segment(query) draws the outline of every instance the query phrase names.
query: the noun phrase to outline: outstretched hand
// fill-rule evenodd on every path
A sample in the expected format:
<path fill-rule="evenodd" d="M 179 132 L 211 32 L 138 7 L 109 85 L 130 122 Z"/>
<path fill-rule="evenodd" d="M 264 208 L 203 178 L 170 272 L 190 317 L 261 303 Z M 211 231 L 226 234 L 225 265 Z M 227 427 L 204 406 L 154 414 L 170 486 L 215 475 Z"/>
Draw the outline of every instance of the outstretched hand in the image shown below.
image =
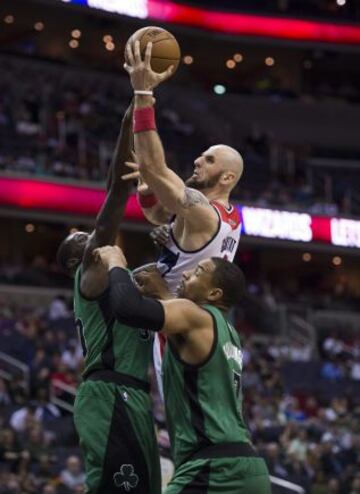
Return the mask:
<path fill-rule="evenodd" d="M 94 249 L 93 254 L 94 260 L 98 263 L 102 263 L 106 269 L 110 271 L 112 268 L 117 267 L 126 268 L 127 262 L 123 252 L 118 246 L 114 246 L 106 245 L 108 246 L 101 247 Z"/>
<path fill-rule="evenodd" d="M 156 245 L 160 247 L 166 245 L 169 240 L 170 236 L 170 225 L 162 225 L 153 229 L 150 233 L 150 237 Z"/>
<path fill-rule="evenodd" d="M 134 90 L 142 90 L 151 91 L 162 82 L 169 78 L 174 70 L 174 66 L 172 65 L 165 71 L 161 73 L 154 72 L 151 67 L 151 63 L 152 43 L 150 42 L 147 44 L 143 61 L 142 59 L 140 51 L 140 43 L 137 39 L 134 44 L 128 43 L 126 47 L 127 62 L 124 65 L 125 70 L 129 73 L 132 86 Z"/>
<path fill-rule="evenodd" d="M 139 166 L 136 162 L 136 156 L 134 152 L 132 152 L 132 157 L 133 161 L 129 161 L 125 162 L 125 165 L 130 168 L 132 172 L 122 175 L 122 180 L 127 181 L 132 181 L 137 180 L 137 192 L 146 195 L 152 193 L 149 187 L 143 179 L 141 175 L 139 170 Z"/>

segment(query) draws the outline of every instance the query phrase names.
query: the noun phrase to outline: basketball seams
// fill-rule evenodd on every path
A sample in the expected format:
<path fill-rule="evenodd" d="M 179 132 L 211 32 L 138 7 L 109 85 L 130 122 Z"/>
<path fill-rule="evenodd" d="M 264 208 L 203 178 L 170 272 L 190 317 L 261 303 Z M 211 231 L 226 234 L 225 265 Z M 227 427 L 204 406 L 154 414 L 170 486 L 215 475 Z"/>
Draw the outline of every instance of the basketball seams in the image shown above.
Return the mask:
<path fill-rule="evenodd" d="M 167 66 L 174 65 L 175 71 L 178 66 L 181 58 L 181 51 L 176 39 L 172 34 L 164 30 L 159 31 L 155 36 L 154 40 L 149 34 L 151 27 L 147 28 L 143 28 L 132 35 L 128 41 L 133 44 L 137 40 L 139 41 L 141 57 L 143 57 L 145 52 L 147 43 L 150 42 L 153 44 L 152 61 L 151 65 L 154 70 L 159 73 L 167 69 Z M 125 49 L 125 59 L 127 62 L 127 54 Z M 158 57 L 156 52 L 157 50 L 160 52 Z M 142 33 L 138 32 L 144 29 Z M 158 61 L 158 65 L 156 65 L 156 61 Z M 153 29 L 156 29 L 155 25 Z"/>

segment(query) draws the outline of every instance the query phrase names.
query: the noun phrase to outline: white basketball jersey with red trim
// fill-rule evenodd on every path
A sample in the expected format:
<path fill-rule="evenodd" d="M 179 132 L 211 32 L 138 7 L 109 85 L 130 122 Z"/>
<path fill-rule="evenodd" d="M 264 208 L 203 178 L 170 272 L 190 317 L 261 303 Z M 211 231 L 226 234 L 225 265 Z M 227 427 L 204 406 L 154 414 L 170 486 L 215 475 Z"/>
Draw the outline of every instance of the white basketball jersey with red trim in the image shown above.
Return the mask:
<path fill-rule="evenodd" d="M 175 239 L 172 231 L 173 223 L 171 225 L 171 231 L 169 239 L 167 243 L 163 248 L 160 256 L 157 262 L 157 267 L 163 275 L 167 283 L 172 294 L 176 295 L 176 289 L 181 279 L 183 272 L 189 270 L 194 269 L 201 260 L 213 257 L 221 257 L 233 262 L 239 243 L 241 231 L 241 218 L 237 209 L 233 205 L 228 209 L 223 205 L 215 201 L 210 202 L 219 216 L 219 223 L 218 230 L 210 241 L 201 249 L 194 251 L 185 251 L 181 249 Z M 162 397 L 162 380 L 161 376 L 162 356 L 165 340 L 162 336 L 157 334 L 154 341 L 154 365 L 160 392 Z"/>

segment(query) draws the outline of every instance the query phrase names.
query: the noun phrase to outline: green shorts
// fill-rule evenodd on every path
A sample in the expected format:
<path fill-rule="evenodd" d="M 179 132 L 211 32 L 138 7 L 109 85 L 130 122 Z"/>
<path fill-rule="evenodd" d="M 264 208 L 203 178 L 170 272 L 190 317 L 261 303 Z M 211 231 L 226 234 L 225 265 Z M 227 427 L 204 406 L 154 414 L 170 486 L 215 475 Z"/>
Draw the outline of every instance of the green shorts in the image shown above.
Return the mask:
<path fill-rule="evenodd" d="M 86 480 L 86 494 L 119 494 L 128 492 L 132 494 L 161 494 L 161 480 L 159 456 L 151 410 L 151 404 L 149 394 L 143 390 L 110 382 L 87 380 L 78 388 L 74 409 L 74 419 L 76 428 L 80 438 L 80 444 L 85 462 Z"/>
<path fill-rule="evenodd" d="M 266 465 L 263 459 L 259 457 L 213 457 L 207 458 L 190 459 L 176 469 L 174 476 L 168 485 L 164 494 L 271 494 L 271 488 L 268 470 Z"/>

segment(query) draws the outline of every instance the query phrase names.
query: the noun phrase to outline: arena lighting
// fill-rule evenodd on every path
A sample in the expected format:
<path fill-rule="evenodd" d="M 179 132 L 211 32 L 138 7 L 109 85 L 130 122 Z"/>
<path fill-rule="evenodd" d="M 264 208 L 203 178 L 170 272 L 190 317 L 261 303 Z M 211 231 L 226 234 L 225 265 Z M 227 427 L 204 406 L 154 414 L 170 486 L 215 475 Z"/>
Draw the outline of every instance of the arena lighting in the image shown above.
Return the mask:
<path fill-rule="evenodd" d="M 337 0 L 337 2 L 336 2 L 338 6 L 344 6 L 346 4 L 346 0 Z"/>
<path fill-rule="evenodd" d="M 237 63 L 239 63 L 243 61 L 243 55 L 239 53 L 235 53 L 233 57 L 234 61 Z"/>
<path fill-rule="evenodd" d="M 29 233 L 33 233 L 35 229 L 34 225 L 30 223 L 28 224 L 26 224 L 25 229 L 26 232 Z"/>
<path fill-rule="evenodd" d="M 230 59 L 226 61 L 226 67 L 229 69 L 234 69 L 236 65 L 236 62 L 234 60 Z"/>
<path fill-rule="evenodd" d="M 253 36 L 301 41 L 306 41 L 342 44 L 360 44 L 360 27 L 355 25 L 339 24 L 318 21 L 304 20 L 281 17 L 224 12 L 219 10 L 208 10 L 183 4 L 168 0 L 57 0 L 67 3 L 76 4 L 133 17 L 146 18 L 157 21 L 190 26 L 217 32 L 247 36 Z"/>
<path fill-rule="evenodd" d="M 10 24 L 14 23 L 15 18 L 14 17 L 13 15 L 7 15 L 4 17 L 4 21 L 6 24 Z"/>
<path fill-rule="evenodd" d="M 336 266 L 340 266 L 342 263 L 342 258 L 338 256 L 334 256 L 332 260 L 333 265 Z"/>
<path fill-rule="evenodd" d="M 183 60 L 184 64 L 189 65 L 191 65 L 192 64 L 194 60 L 192 56 L 191 55 L 187 55 L 183 57 Z"/>
<path fill-rule="evenodd" d="M 218 84 L 216 85 L 215 85 L 213 89 L 214 93 L 218 95 L 222 95 L 225 94 L 226 90 L 226 87 L 222 85 Z"/>
<path fill-rule="evenodd" d="M 275 61 L 273 57 L 266 57 L 265 59 L 265 63 L 267 66 L 271 66 L 275 65 Z"/>
<path fill-rule="evenodd" d="M 238 204 L 238 208 L 242 218 L 242 231 L 245 236 L 301 242 L 305 243 L 316 242 L 349 248 L 360 249 L 360 220 L 351 220 L 343 218 L 334 218 L 322 216 L 312 216 L 306 213 L 284 211 L 258 207 L 242 206 Z M 19 208 L 23 210 L 33 210 L 57 213 L 95 217 L 99 210 L 105 198 L 105 192 L 102 188 L 73 185 L 36 179 L 23 179 L 4 177 L 0 177 L 0 206 Z M 125 219 L 129 221 L 141 222 L 145 220 L 135 194 L 129 197 L 125 212 Z"/>
<path fill-rule="evenodd" d="M 34 29 L 39 32 L 43 31 L 44 27 L 44 23 L 40 21 L 34 24 Z"/>
<path fill-rule="evenodd" d="M 73 39 L 69 41 L 69 44 L 70 48 L 74 49 L 77 48 L 78 48 L 79 44 L 79 42 L 75 39 Z"/>
<path fill-rule="evenodd" d="M 74 29 L 73 31 L 72 29 L 71 35 L 73 38 L 78 39 L 80 38 L 82 33 L 81 32 L 79 29 Z"/>

